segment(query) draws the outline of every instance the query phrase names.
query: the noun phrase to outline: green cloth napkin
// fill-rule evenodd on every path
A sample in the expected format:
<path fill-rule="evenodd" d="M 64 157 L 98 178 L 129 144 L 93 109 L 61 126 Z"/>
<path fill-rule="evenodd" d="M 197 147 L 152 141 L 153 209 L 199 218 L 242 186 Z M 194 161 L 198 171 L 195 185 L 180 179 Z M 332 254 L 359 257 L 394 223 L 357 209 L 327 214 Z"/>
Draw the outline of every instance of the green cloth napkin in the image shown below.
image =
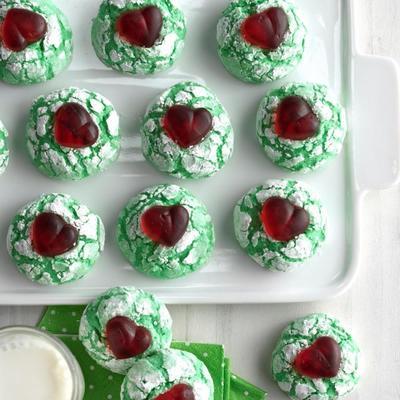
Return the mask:
<path fill-rule="evenodd" d="M 85 379 L 86 389 L 84 400 L 119 400 L 121 384 L 124 376 L 113 373 L 99 366 L 91 359 L 78 339 L 79 322 L 85 306 L 50 306 L 46 310 L 41 320 L 38 324 L 38 327 L 58 336 L 69 348 L 77 359 L 80 365 Z M 231 374 L 229 359 L 225 357 L 224 347 L 222 345 L 174 342 L 171 347 L 191 352 L 204 362 L 213 378 L 215 389 L 214 400 L 264 400 L 267 396 L 266 392 L 254 386 L 238 376 Z"/>

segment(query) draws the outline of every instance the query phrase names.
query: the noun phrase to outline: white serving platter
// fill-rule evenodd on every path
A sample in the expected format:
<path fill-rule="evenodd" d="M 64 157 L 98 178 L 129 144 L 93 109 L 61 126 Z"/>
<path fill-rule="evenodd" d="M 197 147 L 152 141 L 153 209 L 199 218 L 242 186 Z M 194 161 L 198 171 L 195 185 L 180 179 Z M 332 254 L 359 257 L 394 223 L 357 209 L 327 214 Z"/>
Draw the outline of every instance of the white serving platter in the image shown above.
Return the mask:
<path fill-rule="evenodd" d="M 3 243 L 0 248 L 0 304 L 68 304 L 85 303 L 110 286 L 133 285 L 154 292 L 168 303 L 214 303 L 295 302 L 327 299 L 339 294 L 349 287 L 356 273 L 359 248 L 359 205 L 365 191 L 386 188 L 396 183 L 399 176 L 399 142 L 400 122 L 399 81 L 396 63 L 388 59 L 366 56 L 358 53 L 355 41 L 355 18 L 352 0 L 294 0 L 302 11 L 309 31 L 309 37 L 305 57 L 299 68 L 284 81 L 257 86 L 242 83 L 226 73 L 216 54 L 215 31 L 217 19 L 230 0 L 177 0 L 188 18 L 188 35 L 183 56 L 172 71 L 145 79 L 134 79 L 106 69 L 96 58 L 90 43 L 90 20 L 96 13 L 100 0 L 58 0 L 59 7 L 67 14 L 73 27 L 75 44 L 74 60 L 69 70 L 51 82 L 31 87 L 11 87 L 0 83 L 0 117 L 8 128 L 11 136 L 11 163 L 6 173 L 0 177 L 0 236 Z M 121 255 L 115 241 L 115 229 L 118 213 L 131 196 L 149 185 L 171 181 L 188 188 L 207 204 L 216 224 L 217 246 L 212 261 L 202 270 L 183 279 L 162 281 L 146 277 L 132 269 Z M 98 91 L 110 99 L 121 115 L 124 144 L 120 160 L 104 174 L 81 182 L 61 183 L 44 177 L 32 166 L 25 148 L 24 129 L 30 104 L 35 97 L 55 89 L 72 85 Z M 149 102 L 160 92 L 176 82 L 188 79 L 204 81 L 218 96 L 229 111 L 236 132 L 236 147 L 233 159 L 225 169 L 214 177 L 196 182 L 181 181 L 159 174 L 142 158 L 138 130 L 139 120 Z M 6 233 L 10 220 L 21 206 L 45 192 L 64 192 L 72 195 L 100 214 L 107 228 L 107 241 L 104 254 L 88 277 L 80 282 L 59 287 L 43 287 L 30 282 L 17 272 L 6 251 Z M 272 273 L 259 267 L 244 254 L 234 239 L 232 220 L 233 206 L 244 192 L 268 178 L 290 177 L 304 180 L 318 191 L 330 215 L 328 237 L 320 255 L 292 273 Z M 347 107 L 350 130 L 343 154 L 323 169 L 305 176 L 285 172 L 272 165 L 258 145 L 255 134 L 255 117 L 259 101 L 268 89 L 288 81 L 313 81 L 327 84 Z"/>

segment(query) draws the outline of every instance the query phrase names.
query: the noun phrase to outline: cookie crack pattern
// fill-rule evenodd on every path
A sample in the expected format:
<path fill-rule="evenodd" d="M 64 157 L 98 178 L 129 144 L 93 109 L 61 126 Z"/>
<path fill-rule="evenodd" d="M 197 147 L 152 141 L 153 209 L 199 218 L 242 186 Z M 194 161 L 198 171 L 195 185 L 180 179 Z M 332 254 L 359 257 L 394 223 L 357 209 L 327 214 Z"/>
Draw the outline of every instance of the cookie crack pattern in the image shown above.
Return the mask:
<path fill-rule="evenodd" d="M 213 175 L 223 168 L 233 155 L 234 139 L 233 129 L 226 110 L 215 96 L 204 86 L 195 82 L 182 82 L 165 91 L 161 96 L 148 110 L 141 123 L 142 148 L 145 158 L 161 171 L 179 178 L 192 179 L 199 179 Z M 213 118 L 213 128 L 202 141 L 196 145 L 188 148 L 182 148 L 168 137 L 163 127 L 163 119 L 167 111 L 173 105 L 184 105 L 190 108 L 205 108 L 210 112 Z"/>
<path fill-rule="evenodd" d="M 27 129 L 27 142 L 28 150 L 34 163 L 40 171 L 51 177 L 66 180 L 70 179 L 75 180 L 83 179 L 91 175 L 101 172 L 117 160 L 120 152 L 121 140 L 119 129 L 119 117 L 111 103 L 105 98 L 99 94 L 82 89 L 70 88 L 54 92 L 36 99 L 31 108 Z M 59 145 L 54 138 L 54 115 L 58 108 L 68 102 L 75 102 L 86 108 L 99 129 L 99 136 L 97 142 L 90 147 L 79 149 L 70 149 Z"/>
<path fill-rule="evenodd" d="M 144 273 L 161 278 L 176 278 L 197 270 L 207 262 L 214 248 L 215 242 L 215 234 L 211 218 L 205 206 L 184 189 L 174 185 L 160 185 L 145 190 L 132 199 L 120 214 L 117 230 L 117 240 L 122 251 L 133 267 Z M 177 244 L 172 247 L 165 247 L 152 242 L 140 229 L 140 217 L 146 209 L 158 205 L 168 206 L 177 204 L 184 206 L 189 213 L 189 222 L 186 232 Z"/>
<path fill-rule="evenodd" d="M 4 18 L 8 10 L 14 8 L 22 8 L 30 10 L 43 16 L 46 20 L 48 27 L 48 31 L 43 39 L 30 45 L 24 50 L 20 52 L 13 52 L 9 50 L 0 42 L 0 79 L 10 84 L 18 85 L 21 84 L 25 85 L 43 82 L 53 78 L 67 67 L 71 61 L 72 57 L 72 32 L 68 22 L 64 14 L 55 6 L 51 0 L 44 0 L 38 3 L 31 0 L 4 0 L 0 6 L 0 21 Z"/>

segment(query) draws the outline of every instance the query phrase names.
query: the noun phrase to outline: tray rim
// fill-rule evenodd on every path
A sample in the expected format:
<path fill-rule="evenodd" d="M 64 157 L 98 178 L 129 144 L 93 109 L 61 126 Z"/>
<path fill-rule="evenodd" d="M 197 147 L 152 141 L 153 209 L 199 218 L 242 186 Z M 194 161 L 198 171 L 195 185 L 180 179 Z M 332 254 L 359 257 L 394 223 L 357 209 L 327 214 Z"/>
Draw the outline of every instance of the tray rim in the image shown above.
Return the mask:
<path fill-rule="evenodd" d="M 352 231 L 349 237 L 352 244 L 351 252 L 348 256 L 347 268 L 341 277 L 324 288 L 319 288 L 308 294 L 295 294 L 281 298 L 275 294 L 271 296 L 267 293 L 258 292 L 254 293 L 249 290 L 226 293 L 208 290 L 206 294 L 196 293 L 191 295 L 190 299 L 180 295 L 175 296 L 161 288 L 157 289 L 158 297 L 168 304 L 241 304 L 307 302 L 331 299 L 341 295 L 350 288 L 356 277 L 359 267 L 360 245 L 360 229 L 361 205 L 363 198 L 369 189 L 357 187 L 356 170 L 353 148 L 354 138 L 350 134 L 348 138 L 349 143 L 346 147 L 346 159 L 349 175 L 346 180 L 351 183 L 350 204 L 352 211 Z M 350 89 L 349 100 L 346 105 L 349 115 L 349 123 L 351 128 L 352 101 L 354 96 L 353 84 L 351 73 L 355 59 L 363 55 L 357 48 L 355 33 L 355 0 L 339 0 L 342 4 L 343 35 L 346 39 L 343 45 L 344 61 L 349 63 L 343 67 L 343 78 Z M 57 305 L 74 304 L 84 304 L 91 300 L 99 291 L 95 289 L 91 289 L 84 292 L 76 292 L 71 302 L 71 295 L 58 294 L 55 302 L 54 293 L 33 293 L 25 292 L 24 296 L 20 294 L 0 293 L 0 305 L 44 305 L 53 304 Z"/>

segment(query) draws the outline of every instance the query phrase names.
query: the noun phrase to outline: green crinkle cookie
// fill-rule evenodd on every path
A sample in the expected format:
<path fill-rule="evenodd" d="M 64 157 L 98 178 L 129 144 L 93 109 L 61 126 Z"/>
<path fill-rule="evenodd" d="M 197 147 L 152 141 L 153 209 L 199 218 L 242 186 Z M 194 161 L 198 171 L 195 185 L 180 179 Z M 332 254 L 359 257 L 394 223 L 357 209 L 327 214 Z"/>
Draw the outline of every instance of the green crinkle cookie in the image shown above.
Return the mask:
<path fill-rule="evenodd" d="M 239 200 L 234 210 L 234 226 L 236 237 L 241 247 L 246 250 L 250 257 L 260 265 L 268 270 L 285 272 L 303 263 L 317 252 L 326 237 L 326 220 L 325 211 L 316 195 L 303 183 L 292 180 L 268 180 L 263 184 L 252 189 Z M 264 202 L 270 197 L 279 197 L 287 199 L 293 204 L 306 210 L 309 216 L 310 221 L 306 231 L 288 242 L 277 241 L 267 236 L 262 223 L 260 216 Z"/>
<path fill-rule="evenodd" d="M 234 143 L 234 135 L 227 111 L 213 93 L 206 87 L 195 82 L 182 82 L 173 86 L 163 93 L 157 101 L 151 104 L 141 124 L 142 148 L 144 156 L 159 170 L 179 178 L 196 179 L 211 176 L 220 170 L 232 156 Z M 195 109 L 203 108 L 209 111 L 213 117 L 212 129 L 201 142 L 188 148 L 183 148 L 173 141 L 165 132 L 162 125 L 163 117 L 172 105 L 183 105 Z"/>
<path fill-rule="evenodd" d="M 164 279 L 169 279 L 181 277 L 197 270 L 205 264 L 210 257 L 215 245 L 215 235 L 212 220 L 205 206 L 199 201 L 187 190 L 175 185 L 164 184 L 148 188 L 130 200 L 128 204 L 120 214 L 117 230 L 117 240 L 123 253 L 134 268 L 148 275 Z M 189 214 L 189 222 L 185 233 L 176 245 L 169 247 L 158 244 L 145 235 L 140 226 L 140 218 L 145 211 L 154 206 L 170 206 L 173 205 L 180 205 L 186 208 Z"/>
<path fill-rule="evenodd" d="M 8 136 L 8 132 L 0 120 L 0 176 L 5 171 L 8 165 L 9 161 L 9 157 Z"/>
<path fill-rule="evenodd" d="M 208 370 L 204 363 L 188 352 L 171 349 L 166 349 L 144 359 L 136 360 L 129 371 L 123 382 L 121 389 L 121 400 L 151 400 L 171 389 L 174 386 L 178 384 L 185 384 L 193 388 L 194 399 L 199 400 L 213 400 L 214 387 L 212 379 Z"/>
<path fill-rule="evenodd" d="M 359 349 L 352 337 L 341 325 L 339 321 L 324 314 L 313 314 L 293 322 L 284 330 L 272 355 L 272 374 L 281 389 L 288 394 L 291 399 L 298 400 L 335 400 L 352 392 L 360 380 L 359 363 Z M 310 346 L 319 338 L 324 336 L 332 337 L 338 344 L 341 350 L 341 362 L 338 375 L 333 378 L 312 379 L 297 373 L 293 367 L 293 362 L 300 351 Z"/>
<path fill-rule="evenodd" d="M 92 30 L 92 44 L 99 59 L 107 66 L 118 71 L 134 75 L 148 75 L 168 69 L 175 63 L 182 51 L 186 34 L 186 25 L 184 15 L 180 9 L 173 5 L 172 0 L 103 0 L 97 16 L 93 21 Z M 148 6 L 157 6 L 162 13 L 162 26 L 160 35 L 152 47 L 141 47 L 132 45 L 120 37 L 115 28 L 118 17 L 123 13 L 132 10 L 142 9 Z"/>
<path fill-rule="evenodd" d="M 90 211 L 87 207 L 65 194 L 44 194 L 39 199 L 24 206 L 13 219 L 8 232 L 7 242 L 8 252 L 17 265 L 19 271 L 32 281 L 45 285 L 58 285 L 75 281 L 82 278 L 89 273 L 103 250 L 105 237 L 104 227 L 100 217 Z M 53 257 L 44 257 L 35 252 L 30 235 L 32 224 L 37 216 L 45 212 L 50 212 L 58 215 L 78 230 L 79 236 L 76 246 L 66 253 Z"/>
<path fill-rule="evenodd" d="M 131 366 L 136 364 L 138 358 L 146 357 L 158 351 L 169 347 L 172 340 L 172 319 L 166 307 L 154 296 L 150 293 L 133 287 L 117 287 L 108 290 L 87 306 L 82 316 L 79 331 L 79 337 L 89 355 L 100 365 L 116 373 L 125 374 Z M 124 359 L 117 359 L 108 347 L 105 332 L 107 323 L 115 317 L 125 317 L 130 319 L 137 325 L 145 328 L 149 330 L 152 337 L 152 341 L 150 346 L 145 352 L 138 356 Z"/>
<path fill-rule="evenodd" d="M 226 69 L 236 77 L 246 82 L 259 83 L 272 81 L 282 78 L 290 73 L 301 61 L 304 52 L 306 33 L 306 29 L 298 14 L 296 7 L 289 1 L 282 0 L 233 0 L 224 11 L 218 23 L 217 30 L 217 42 L 219 55 Z M 276 50 L 270 51 L 257 47 L 245 41 L 241 34 L 241 25 L 249 16 L 259 13 L 272 7 L 281 7 L 288 16 L 289 28 L 284 40 Z"/>
<path fill-rule="evenodd" d="M 327 86 L 315 84 L 290 83 L 280 88 L 272 90 L 261 102 L 257 117 L 257 133 L 258 139 L 269 158 L 276 164 L 289 170 L 307 172 L 317 168 L 327 161 L 337 156 L 342 149 L 347 129 L 345 109 L 328 94 Z M 298 96 L 307 101 L 320 122 L 319 131 L 312 137 L 305 140 L 292 140 L 279 137 L 274 131 L 273 118 L 275 111 L 281 100 L 289 96 Z"/>
<path fill-rule="evenodd" d="M 55 5 L 51 0 L 2 0 L 0 3 L 0 24 L 9 9 L 16 8 L 21 8 L 30 10 L 43 16 L 47 23 L 47 32 L 44 38 L 37 42 L 31 44 L 22 51 L 16 52 L 7 49 L 0 40 L 0 79 L 10 84 L 19 85 L 28 85 L 48 81 L 67 68 L 71 61 L 72 57 L 72 32 L 68 21 L 64 14 Z"/>
<path fill-rule="evenodd" d="M 117 159 L 120 151 L 121 141 L 119 126 L 119 117 L 111 102 L 98 93 L 76 88 L 68 88 L 53 92 L 47 95 L 38 97 L 34 102 L 31 109 L 27 129 L 27 144 L 29 153 L 36 167 L 43 173 L 51 177 L 63 180 L 79 180 L 103 171 Z M 89 147 L 81 148 L 74 148 L 64 147 L 57 143 L 54 134 L 54 116 L 57 110 L 63 105 L 70 102 L 79 104 L 86 109 L 97 126 L 99 131 L 99 136 L 95 144 Z"/>

